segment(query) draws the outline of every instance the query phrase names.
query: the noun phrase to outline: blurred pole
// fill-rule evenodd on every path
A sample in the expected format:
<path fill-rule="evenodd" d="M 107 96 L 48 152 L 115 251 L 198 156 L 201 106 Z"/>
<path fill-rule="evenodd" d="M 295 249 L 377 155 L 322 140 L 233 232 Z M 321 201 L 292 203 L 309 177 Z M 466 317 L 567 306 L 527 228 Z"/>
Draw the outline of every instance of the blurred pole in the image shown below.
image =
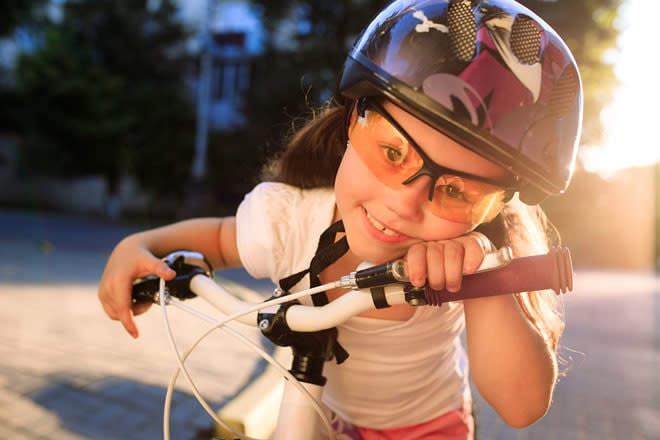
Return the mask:
<path fill-rule="evenodd" d="M 209 32 L 210 24 L 209 26 L 212 0 L 207 0 L 206 12 L 202 25 L 203 43 L 200 64 L 200 74 L 198 88 L 197 117 L 197 123 L 195 153 L 191 173 L 194 180 L 201 181 L 206 177 L 206 158 L 208 139 L 208 130 L 210 99 L 212 58 L 211 57 L 211 37 Z"/>
<path fill-rule="evenodd" d="M 205 210 L 204 204 L 209 198 L 209 189 L 206 182 L 207 174 L 208 133 L 211 85 L 212 64 L 210 24 L 213 10 L 213 0 L 206 0 L 206 6 L 201 22 L 202 45 L 200 55 L 200 71 L 198 81 L 197 114 L 196 136 L 194 153 L 191 170 L 191 178 L 185 195 L 184 208 L 185 212 L 179 216 L 193 216 L 202 214 Z"/>

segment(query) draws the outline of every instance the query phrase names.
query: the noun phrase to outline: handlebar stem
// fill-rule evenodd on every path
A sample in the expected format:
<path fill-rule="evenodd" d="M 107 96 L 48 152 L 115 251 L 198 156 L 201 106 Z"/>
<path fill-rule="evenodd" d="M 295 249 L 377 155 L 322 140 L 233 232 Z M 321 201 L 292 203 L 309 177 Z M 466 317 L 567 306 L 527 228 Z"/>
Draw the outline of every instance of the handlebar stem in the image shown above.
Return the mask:
<path fill-rule="evenodd" d="M 301 332 L 293 331 L 288 325 L 286 315 L 289 309 L 301 303 L 297 301 L 291 301 L 280 305 L 275 313 L 261 311 L 258 315 L 259 328 L 264 336 L 277 345 L 292 348 L 293 356 L 290 372 L 297 379 L 302 382 L 322 386 L 326 384 L 326 379 L 323 375 L 323 366 L 326 361 L 333 359 L 338 345 L 337 340 L 338 332 L 335 327 L 307 332 Z"/>

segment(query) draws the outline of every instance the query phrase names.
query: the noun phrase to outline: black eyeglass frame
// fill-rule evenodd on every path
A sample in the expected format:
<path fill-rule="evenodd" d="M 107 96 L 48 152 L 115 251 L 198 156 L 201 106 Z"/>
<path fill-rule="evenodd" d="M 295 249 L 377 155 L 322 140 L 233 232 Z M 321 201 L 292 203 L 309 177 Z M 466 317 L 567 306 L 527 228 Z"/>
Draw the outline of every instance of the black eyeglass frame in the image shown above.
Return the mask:
<path fill-rule="evenodd" d="M 421 168 L 410 177 L 401 183 L 406 186 L 422 176 L 429 176 L 432 180 L 429 191 L 429 202 L 433 199 L 436 183 L 439 178 L 445 174 L 449 174 L 482 182 L 501 188 L 505 191 L 503 197 L 503 203 L 510 201 L 517 189 L 514 183 L 505 183 L 491 179 L 456 170 L 437 164 L 425 153 L 412 137 L 380 103 L 368 98 L 361 98 L 356 101 L 356 109 L 359 116 L 364 117 L 367 109 L 373 110 L 384 118 L 398 130 L 422 158 L 423 164 Z M 517 179 L 513 176 L 512 181 L 517 183 Z"/>

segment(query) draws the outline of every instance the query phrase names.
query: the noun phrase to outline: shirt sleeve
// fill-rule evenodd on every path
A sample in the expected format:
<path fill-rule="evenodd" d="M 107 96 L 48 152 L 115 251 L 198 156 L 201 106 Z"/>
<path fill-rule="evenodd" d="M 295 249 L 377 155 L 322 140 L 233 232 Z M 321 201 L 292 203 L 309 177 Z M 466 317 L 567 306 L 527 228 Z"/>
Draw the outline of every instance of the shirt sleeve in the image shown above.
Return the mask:
<path fill-rule="evenodd" d="M 250 275 L 256 278 L 269 278 L 275 282 L 284 277 L 307 268 L 316 248 L 320 235 L 331 223 L 334 213 L 334 194 L 331 189 L 304 190 L 280 183 L 266 182 L 258 185 L 247 195 L 239 206 L 236 216 L 237 223 L 237 241 L 239 253 L 243 266 Z"/>

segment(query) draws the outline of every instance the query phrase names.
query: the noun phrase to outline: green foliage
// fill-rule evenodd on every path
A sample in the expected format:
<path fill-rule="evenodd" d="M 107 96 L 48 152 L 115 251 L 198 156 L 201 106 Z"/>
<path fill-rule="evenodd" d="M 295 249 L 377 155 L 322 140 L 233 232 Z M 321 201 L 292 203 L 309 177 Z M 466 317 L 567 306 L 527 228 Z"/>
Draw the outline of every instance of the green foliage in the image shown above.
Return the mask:
<path fill-rule="evenodd" d="M 18 26 L 30 21 L 33 17 L 33 10 L 46 3 L 46 0 L 3 0 L 1 5 L 2 11 L 0 14 L 0 35 L 8 35 Z"/>
<path fill-rule="evenodd" d="M 246 97 L 245 113 L 250 123 L 249 134 L 236 137 L 236 141 L 255 154 L 252 160 L 252 169 L 258 171 L 267 159 L 281 150 L 281 141 L 315 109 L 331 98 L 336 82 L 336 77 L 349 49 L 364 25 L 370 21 L 378 10 L 389 2 L 382 0 L 364 0 L 360 2 L 345 0 L 331 2 L 320 0 L 275 2 L 264 0 L 255 0 L 261 9 L 264 22 L 269 34 L 275 37 L 267 39 L 264 53 L 253 60 L 253 65 L 250 89 Z M 290 43 L 285 49 L 274 43 L 284 22 L 297 30 L 286 37 Z M 256 175 L 254 171 L 242 179 L 252 182 Z M 307 24 L 303 26 L 293 25 L 297 22 Z"/>
<path fill-rule="evenodd" d="M 271 38 L 264 55 L 255 61 L 255 82 L 260 89 L 253 92 L 254 99 L 264 98 L 271 99 L 276 94 L 274 101 L 276 112 L 280 121 L 286 116 L 303 114 L 307 108 L 317 106 L 330 98 L 335 86 L 337 74 L 346 57 L 348 50 L 366 23 L 370 21 L 378 10 L 389 2 L 381 0 L 364 0 L 360 2 L 346 0 L 329 2 L 320 0 L 274 2 L 262 0 L 253 2 L 261 6 L 268 32 L 272 35 L 278 35 L 283 23 L 296 23 L 296 30 L 290 35 L 291 41 L 290 48 L 282 49 L 274 46 Z M 264 104 L 272 108 L 267 102 L 261 102 L 258 108 L 263 109 Z M 250 112 L 255 109 L 248 107 Z"/>
<path fill-rule="evenodd" d="M 194 104 L 183 88 L 183 79 L 192 67 L 182 46 L 187 36 L 175 16 L 176 10 L 171 1 L 163 1 L 159 11 L 147 12 L 145 0 L 81 0 L 66 3 L 62 24 L 50 24 L 43 33 L 42 44 L 35 52 L 21 56 L 18 68 L 19 91 L 0 91 L 0 99 L 7 104 L 0 109 L 1 128 L 20 128 L 29 135 L 26 143 L 30 166 L 45 172 L 70 175 L 104 173 L 111 181 L 121 172 L 133 174 L 148 188 L 171 191 L 183 188 L 190 168 L 194 143 Z M 229 193 L 240 193 L 253 183 L 261 165 L 280 149 L 280 141 L 303 116 L 326 101 L 334 90 L 337 74 L 351 45 L 361 30 L 389 0 L 285 0 L 279 1 L 253 0 L 261 9 L 265 25 L 273 38 L 267 38 L 264 54 L 253 60 L 250 88 L 246 93 L 245 115 L 249 122 L 247 129 L 234 133 L 212 133 L 209 139 L 209 180 L 216 187 L 228 188 Z M 522 0 L 525 4 L 547 20 L 567 41 L 580 65 L 585 91 L 585 119 L 584 142 L 596 143 L 600 135 L 599 111 L 609 102 L 615 81 L 613 68 L 603 60 L 604 53 L 615 46 L 617 8 L 623 0 Z M 14 24 L 25 18 L 25 12 L 43 0 L 22 1 L 12 0 L 3 19 Z M 287 48 L 277 46 L 279 33 L 286 23 L 293 32 L 286 37 L 291 41 Z"/>
<path fill-rule="evenodd" d="M 120 78 L 114 77 L 91 63 L 89 52 L 77 50 L 74 36 L 69 30 L 53 28 L 45 32 L 44 49 L 30 56 L 24 55 L 19 60 L 18 77 L 20 89 L 28 106 L 19 113 L 19 119 L 29 135 L 26 146 L 29 162 L 34 169 L 45 174 L 55 174 L 105 173 L 106 167 L 117 168 L 117 161 L 113 155 L 120 144 L 122 135 L 133 122 L 135 115 L 123 113 L 121 99 L 122 82 Z"/>
<path fill-rule="evenodd" d="M 180 191 L 188 174 L 194 140 L 194 116 L 192 103 L 184 87 L 183 77 L 190 63 L 181 47 L 186 34 L 174 16 L 176 10 L 170 2 L 163 0 L 161 9 L 155 12 L 148 11 L 144 2 L 104 0 L 68 2 L 64 10 L 64 21 L 60 24 L 51 24 L 43 34 L 42 45 L 34 52 L 21 56 L 18 65 L 19 92 L 26 104 L 24 111 L 19 113 L 23 128 L 28 135 L 27 147 L 28 163 L 40 172 L 61 175 L 104 174 L 113 185 L 122 171 L 132 174 L 147 188 Z"/>

